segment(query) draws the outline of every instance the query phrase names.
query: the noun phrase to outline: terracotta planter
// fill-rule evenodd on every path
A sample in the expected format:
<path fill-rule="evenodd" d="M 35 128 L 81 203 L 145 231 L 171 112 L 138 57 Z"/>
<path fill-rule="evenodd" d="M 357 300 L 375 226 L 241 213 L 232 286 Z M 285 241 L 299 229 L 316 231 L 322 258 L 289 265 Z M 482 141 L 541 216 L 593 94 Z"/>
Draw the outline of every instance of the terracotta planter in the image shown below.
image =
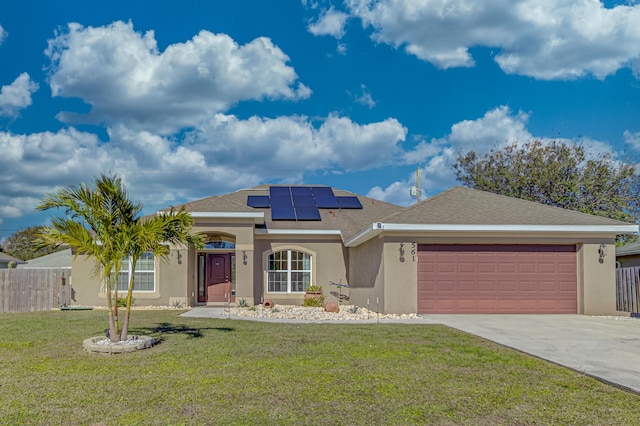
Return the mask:
<path fill-rule="evenodd" d="M 323 293 L 321 292 L 306 292 L 304 296 L 304 299 L 313 299 L 320 300 L 322 297 Z"/>

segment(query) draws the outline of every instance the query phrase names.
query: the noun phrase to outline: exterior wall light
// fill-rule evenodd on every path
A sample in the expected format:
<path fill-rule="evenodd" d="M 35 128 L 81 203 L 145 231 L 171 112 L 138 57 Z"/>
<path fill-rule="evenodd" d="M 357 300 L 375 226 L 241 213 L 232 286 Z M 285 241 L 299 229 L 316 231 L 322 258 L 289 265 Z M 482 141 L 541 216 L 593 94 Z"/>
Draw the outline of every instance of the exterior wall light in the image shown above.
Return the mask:
<path fill-rule="evenodd" d="M 607 255 L 606 250 L 606 245 L 604 244 L 600 244 L 600 246 L 598 250 L 599 259 L 598 260 L 600 264 L 604 263 L 604 257 Z"/>

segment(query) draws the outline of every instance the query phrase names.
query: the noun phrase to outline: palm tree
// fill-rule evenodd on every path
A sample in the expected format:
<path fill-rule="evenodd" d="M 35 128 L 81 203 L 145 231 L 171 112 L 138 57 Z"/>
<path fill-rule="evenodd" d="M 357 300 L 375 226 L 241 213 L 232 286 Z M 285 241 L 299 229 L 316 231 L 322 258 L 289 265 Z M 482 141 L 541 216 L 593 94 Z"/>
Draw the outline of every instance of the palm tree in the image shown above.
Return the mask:
<path fill-rule="evenodd" d="M 131 200 L 120 178 L 116 176 L 101 175 L 94 188 L 84 184 L 61 189 L 45 197 L 37 207 L 38 210 L 46 210 L 59 207 L 65 211 L 66 217 L 57 217 L 52 220 L 52 225 L 44 229 L 41 234 L 44 241 L 52 243 L 63 243 L 75 248 L 77 254 L 92 256 L 101 269 L 100 276 L 106 290 L 110 336 L 113 343 L 119 340 L 117 306 L 112 299 L 114 282 L 117 296 L 117 278 L 120 270 L 121 260 L 126 254 L 127 246 L 124 234 L 137 221 L 137 217 L 142 209 L 141 205 Z"/>
<path fill-rule="evenodd" d="M 192 233 L 193 222 L 191 216 L 181 207 L 177 212 L 173 208 L 168 212 L 151 217 L 143 218 L 132 224 L 125 234 L 127 241 L 126 245 L 128 254 L 131 260 L 131 267 L 126 306 L 126 311 L 122 329 L 121 340 L 127 340 L 136 266 L 138 261 L 145 252 L 153 252 L 155 257 L 166 258 L 170 252 L 170 245 L 180 245 L 193 244 L 199 247 L 203 247 L 203 237 L 199 234 Z"/>

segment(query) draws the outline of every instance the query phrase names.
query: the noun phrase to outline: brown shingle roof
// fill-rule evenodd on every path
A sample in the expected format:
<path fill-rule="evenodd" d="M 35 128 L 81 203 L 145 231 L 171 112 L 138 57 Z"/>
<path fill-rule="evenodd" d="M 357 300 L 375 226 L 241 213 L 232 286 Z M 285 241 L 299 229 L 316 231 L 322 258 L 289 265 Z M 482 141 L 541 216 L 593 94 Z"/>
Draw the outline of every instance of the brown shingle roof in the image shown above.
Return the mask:
<path fill-rule="evenodd" d="M 322 221 L 271 221 L 271 211 L 268 207 L 263 209 L 248 207 L 246 203 L 248 195 L 269 195 L 269 187 L 278 185 L 261 185 L 255 187 L 241 190 L 221 196 L 214 196 L 184 204 L 185 209 L 190 212 L 264 212 L 265 224 L 267 229 L 320 230 L 340 230 L 344 239 L 349 239 L 366 226 L 376 221 L 380 218 L 403 210 L 403 207 L 333 188 L 334 194 L 338 196 L 357 196 L 363 207 L 362 209 L 319 209 Z M 322 186 L 320 185 L 295 185 L 299 186 Z"/>
<path fill-rule="evenodd" d="M 401 224 L 444 224 L 487 225 L 625 225 L 630 225 L 620 221 L 561 208 L 548 206 L 538 203 L 458 186 L 450 189 L 406 209 L 383 218 L 380 222 Z"/>
<path fill-rule="evenodd" d="M 0 262 L 4 264 L 5 263 L 7 264 L 13 261 L 14 262 L 16 262 L 18 264 L 24 263 L 25 262 L 21 260 L 11 256 L 3 252 L 0 252 Z"/>

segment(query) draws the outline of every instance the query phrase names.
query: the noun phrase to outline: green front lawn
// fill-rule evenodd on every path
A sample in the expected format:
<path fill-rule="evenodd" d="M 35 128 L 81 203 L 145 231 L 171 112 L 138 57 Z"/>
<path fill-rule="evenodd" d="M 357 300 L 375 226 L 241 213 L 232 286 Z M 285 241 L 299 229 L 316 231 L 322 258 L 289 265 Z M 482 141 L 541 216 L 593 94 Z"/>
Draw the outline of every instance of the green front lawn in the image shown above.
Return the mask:
<path fill-rule="evenodd" d="M 152 335 L 162 341 L 152 349 L 121 355 L 100 355 L 83 352 L 82 339 L 102 334 L 106 324 L 106 311 L 54 311 L 24 314 L 0 314 L 0 420 L 1 424 L 312 424 L 508 424 L 636 424 L 640 414 L 640 397 L 580 374 L 441 326 L 423 325 L 277 324 L 178 317 L 178 311 L 133 311 L 132 333 Z"/>

